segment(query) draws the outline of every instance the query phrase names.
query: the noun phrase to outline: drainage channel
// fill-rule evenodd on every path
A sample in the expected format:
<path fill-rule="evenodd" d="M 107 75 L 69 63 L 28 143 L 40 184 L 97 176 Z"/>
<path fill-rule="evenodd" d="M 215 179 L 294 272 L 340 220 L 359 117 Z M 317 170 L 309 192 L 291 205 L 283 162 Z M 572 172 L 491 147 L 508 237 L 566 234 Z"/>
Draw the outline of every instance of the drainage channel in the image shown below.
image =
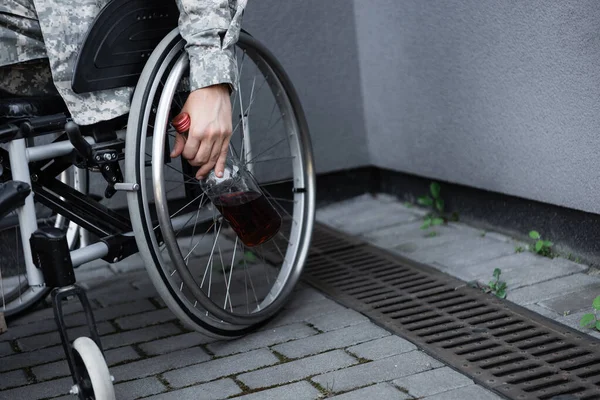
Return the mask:
<path fill-rule="evenodd" d="M 303 277 L 306 281 L 345 305 L 363 313 L 379 324 L 411 341 L 427 353 L 471 377 L 476 382 L 509 399 L 600 399 L 600 342 L 590 337 L 509 302 L 484 293 L 430 267 L 396 255 L 319 224 L 315 224 L 312 246 Z"/>

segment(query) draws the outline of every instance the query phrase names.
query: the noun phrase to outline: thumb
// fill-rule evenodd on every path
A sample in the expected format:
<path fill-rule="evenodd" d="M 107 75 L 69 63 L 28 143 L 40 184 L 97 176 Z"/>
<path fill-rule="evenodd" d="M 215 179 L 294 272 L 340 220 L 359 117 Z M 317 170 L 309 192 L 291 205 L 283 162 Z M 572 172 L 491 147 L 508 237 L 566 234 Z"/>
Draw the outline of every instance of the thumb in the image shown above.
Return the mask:
<path fill-rule="evenodd" d="M 181 154 L 184 148 L 186 141 L 185 137 L 177 132 L 175 139 L 175 141 L 172 152 L 170 153 L 170 157 L 172 158 L 177 157 Z"/>

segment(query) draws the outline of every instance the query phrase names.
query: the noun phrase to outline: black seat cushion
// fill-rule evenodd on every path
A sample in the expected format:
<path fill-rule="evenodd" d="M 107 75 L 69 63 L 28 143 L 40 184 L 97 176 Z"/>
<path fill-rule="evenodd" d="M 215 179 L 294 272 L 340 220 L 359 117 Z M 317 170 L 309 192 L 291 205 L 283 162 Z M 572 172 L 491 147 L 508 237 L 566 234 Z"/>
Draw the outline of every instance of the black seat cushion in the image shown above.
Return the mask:
<path fill-rule="evenodd" d="M 60 96 L 54 95 L 55 96 L 35 97 L 4 97 L 0 98 L 0 119 L 16 119 L 55 114 L 63 112 L 66 113 L 68 112 L 66 105 Z"/>

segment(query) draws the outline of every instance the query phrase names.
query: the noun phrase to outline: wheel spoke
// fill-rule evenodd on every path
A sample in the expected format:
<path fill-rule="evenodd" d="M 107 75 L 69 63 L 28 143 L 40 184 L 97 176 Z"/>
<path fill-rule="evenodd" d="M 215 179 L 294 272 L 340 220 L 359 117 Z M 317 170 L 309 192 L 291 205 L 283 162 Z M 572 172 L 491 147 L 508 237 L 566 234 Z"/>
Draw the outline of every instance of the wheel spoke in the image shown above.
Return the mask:
<path fill-rule="evenodd" d="M 214 250 L 218 240 L 219 235 L 221 231 L 222 226 L 222 222 L 219 226 L 218 230 L 216 232 L 215 238 L 213 242 L 213 244 L 209 258 L 209 260 L 205 269 L 200 287 L 201 288 L 203 287 L 205 280 L 207 271 L 211 263 L 212 257 L 213 259 Z"/>
<path fill-rule="evenodd" d="M 201 199 L 196 213 L 196 217 L 193 229 L 192 234 L 190 237 L 190 242 L 189 247 L 192 248 L 193 238 L 194 238 L 197 225 L 198 219 L 200 212 L 202 203 L 202 199 Z M 188 264 L 188 260 L 184 258 L 185 262 L 186 260 L 186 265 Z"/>
<path fill-rule="evenodd" d="M 229 276 L 227 280 L 226 289 L 226 294 L 224 306 L 223 308 L 225 308 L 228 300 L 229 298 L 230 308 L 231 306 L 230 292 L 231 284 L 231 279 L 233 274 L 234 268 L 234 263 L 237 247 L 238 241 L 238 237 L 236 236 L 232 258 L 229 274 Z M 231 311 L 233 311 L 232 309 L 231 307 Z"/>
<path fill-rule="evenodd" d="M 254 297 L 258 309 L 259 305 L 259 304 L 252 278 L 248 271 L 248 268 L 245 255 L 245 248 L 244 243 L 240 242 L 244 251 L 244 255 L 243 260 L 245 276 L 245 282 L 247 277 L 250 283 L 250 285 L 252 289 L 252 293 Z M 247 312 L 250 313 L 249 308 L 249 304 L 247 290 L 247 283 L 245 284 L 246 288 Z"/>
<path fill-rule="evenodd" d="M 199 245 L 206 235 L 210 230 L 216 223 L 216 221 L 213 221 L 213 222 L 209 227 L 203 234 L 198 241 L 191 249 L 188 253 L 184 258 L 184 261 L 186 261 L 186 266 L 187 264 L 187 260 L 188 260 L 190 256 L 197 247 Z"/>
<path fill-rule="evenodd" d="M 257 155 L 255 156 L 250 160 L 245 163 L 246 164 L 253 162 L 253 160 L 259 157 L 275 147 L 276 146 L 283 142 L 283 141 L 287 139 L 285 138 L 279 140 L 270 146 L 266 149 L 262 151 Z"/>
<path fill-rule="evenodd" d="M 254 160 L 254 159 L 246 163 L 254 163 L 252 164 L 268 162 L 286 160 L 294 159 L 297 157 L 295 156 L 287 156 L 285 157 L 279 157 L 266 159 L 260 160 Z"/>

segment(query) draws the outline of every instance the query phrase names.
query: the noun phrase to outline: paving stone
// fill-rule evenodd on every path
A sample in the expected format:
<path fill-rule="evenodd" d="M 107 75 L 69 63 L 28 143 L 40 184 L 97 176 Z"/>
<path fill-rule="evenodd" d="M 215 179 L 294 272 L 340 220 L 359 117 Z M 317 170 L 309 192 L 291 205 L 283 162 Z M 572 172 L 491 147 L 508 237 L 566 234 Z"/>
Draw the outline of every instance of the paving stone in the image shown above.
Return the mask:
<path fill-rule="evenodd" d="M 596 338 L 600 338 L 600 332 L 597 330 L 579 326 L 579 322 L 581 318 L 584 314 L 592 312 L 591 306 L 589 310 L 582 311 L 575 313 L 570 314 L 566 316 L 556 318 L 556 322 L 557 321 L 574 329 Z"/>
<path fill-rule="evenodd" d="M 547 300 L 554 298 L 561 297 L 569 293 L 577 292 L 584 293 L 591 290 L 600 284 L 600 277 L 585 275 L 587 274 L 579 273 L 539 283 L 539 284 L 514 290 L 508 290 L 507 299 L 518 304 L 523 305 L 541 302 Z"/>
<path fill-rule="evenodd" d="M 42 333 L 52 331 L 56 331 L 56 324 L 54 320 L 43 320 L 38 323 L 15 326 L 9 323 L 7 331 L 0 335 L 0 342 L 4 342 Z"/>
<path fill-rule="evenodd" d="M 147 300 L 143 299 L 132 302 L 116 305 L 105 308 L 100 308 L 94 311 L 94 317 L 97 322 L 105 321 L 119 318 L 121 319 L 134 318 L 134 315 L 150 310 L 155 310 L 156 308 L 152 303 Z M 87 324 L 87 321 L 84 313 L 77 313 L 66 316 L 65 320 L 68 326 L 77 326 Z"/>
<path fill-rule="evenodd" d="M 152 286 L 151 290 L 139 290 L 131 287 L 126 291 L 116 291 L 110 295 L 100 296 L 96 298 L 96 301 L 100 303 L 104 307 L 106 307 L 118 304 L 127 303 L 136 300 L 153 298 L 157 296 L 156 290 Z"/>
<path fill-rule="evenodd" d="M 427 231 L 421 229 L 422 222 L 415 222 L 413 223 L 398 225 L 384 229 L 378 230 L 364 234 L 364 238 L 371 242 L 375 245 L 404 255 L 408 255 L 417 251 L 439 246 L 449 242 L 460 240 L 467 236 L 455 229 L 449 226 L 440 226 L 435 228 L 436 236 L 432 237 L 427 237 Z"/>
<path fill-rule="evenodd" d="M 329 224 L 342 230 L 347 233 L 356 235 L 363 234 L 392 226 L 414 222 L 421 217 L 406 211 L 405 207 L 400 207 L 396 204 L 376 202 L 379 203 L 375 207 L 362 209 L 354 214 L 349 219 L 347 214 L 344 217 L 328 221 Z"/>
<path fill-rule="evenodd" d="M 447 367 L 440 368 L 424 372 L 414 375 L 394 380 L 393 384 L 408 391 L 412 396 L 419 397 L 429 396 L 448 391 L 465 386 L 473 385 L 473 381 L 467 377 Z"/>
<path fill-rule="evenodd" d="M 14 352 L 10 343 L 6 342 L 0 342 L 0 357 L 4 357 L 4 356 L 13 354 Z"/>
<path fill-rule="evenodd" d="M 65 357 L 64 351 L 62 346 L 55 346 L 31 352 L 19 353 L 9 356 L 3 357 L 0 366 L 0 372 L 38 365 L 56 361 Z"/>
<path fill-rule="evenodd" d="M 116 333 L 116 334 L 104 336 L 101 339 L 104 348 L 109 349 L 130 344 L 147 342 L 152 340 L 156 340 L 161 338 L 180 333 L 181 329 L 171 323 L 165 323 L 156 326 L 137 329 L 129 331 Z"/>
<path fill-rule="evenodd" d="M 495 394 L 479 386 L 474 385 L 463 387 L 424 398 L 423 400 L 463 400 L 467 399 L 488 400 L 501 400 L 502 398 Z"/>
<path fill-rule="evenodd" d="M 483 283 L 487 284 L 491 278 L 492 272 L 496 267 L 502 270 L 502 279 L 507 282 L 507 287 L 511 290 L 564 276 L 586 271 L 588 267 L 570 261 L 562 258 L 551 259 L 543 257 L 528 252 L 526 253 L 517 253 L 487 261 L 469 267 L 458 269 L 453 271 L 454 275 L 466 281 L 472 281 L 477 280 Z"/>
<path fill-rule="evenodd" d="M 580 290 L 547 300 L 539 302 L 538 304 L 559 314 L 562 315 L 566 312 L 573 313 L 585 310 L 591 310 L 591 306 L 594 299 L 596 297 L 600 294 L 600 282 L 592 285 L 586 285 L 585 289 Z"/>
<path fill-rule="evenodd" d="M 232 379 L 227 378 L 216 381 L 183 389 L 173 391 L 146 398 L 146 400 L 196 400 L 200 399 L 205 400 L 216 400 L 225 399 L 243 392 Z"/>
<path fill-rule="evenodd" d="M 320 353 L 334 349 L 338 349 L 358 344 L 367 341 L 390 335 L 388 331 L 381 328 L 369 322 L 301 339 L 295 340 L 272 347 L 272 349 L 280 353 L 289 358 L 297 358 L 309 355 Z"/>
<path fill-rule="evenodd" d="M 186 349 L 148 358 L 138 361 L 121 365 L 111 369 L 116 381 L 122 381 L 150 376 L 177 368 L 181 368 L 186 366 L 203 362 L 209 360 L 210 356 L 202 349 L 198 347 Z"/>
<path fill-rule="evenodd" d="M 412 204 L 408 207 L 404 204 L 401 202 L 399 198 L 393 195 L 386 193 L 376 193 L 372 196 L 379 201 L 385 203 L 395 203 L 401 206 L 408 211 L 409 211 L 415 208 Z"/>
<path fill-rule="evenodd" d="M 129 284 L 138 290 L 150 290 L 155 287 L 154 286 L 147 275 L 148 274 L 144 274 L 140 279 L 133 281 Z"/>
<path fill-rule="evenodd" d="M 192 347 L 212 341 L 212 339 L 200 334 L 196 332 L 190 332 L 184 334 L 173 336 L 158 340 L 146 343 L 140 345 L 141 350 L 150 355 L 156 355 L 163 354 L 177 350 Z"/>
<path fill-rule="evenodd" d="M 115 276 L 115 274 L 107 264 L 97 268 L 85 268 L 82 266 L 75 269 L 75 275 L 76 279 L 80 282 L 97 279 L 107 279 Z"/>
<path fill-rule="evenodd" d="M 319 208 L 316 213 L 317 220 L 327 223 L 337 221 L 349 215 L 353 215 L 366 209 L 373 209 L 382 204 L 370 194 L 366 194 L 355 197 L 354 198 Z"/>
<path fill-rule="evenodd" d="M 117 319 L 115 321 L 121 329 L 128 330 L 159 324 L 170 321 L 177 320 L 177 318 L 170 309 L 160 309 L 156 310 L 150 311 L 139 314 Z"/>
<path fill-rule="evenodd" d="M 528 304 L 523 306 L 525 308 L 551 319 L 555 319 L 555 320 L 559 317 L 563 316 L 565 315 L 560 315 L 558 314 L 554 311 L 541 306 L 536 304 Z"/>
<path fill-rule="evenodd" d="M 115 274 L 119 274 L 136 271 L 143 270 L 145 271 L 145 264 L 140 254 L 131 255 L 131 256 L 119 262 L 110 264 L 110 268 Z"/>
<path fill-rule="evenodd" d="M 338 313 L 345 311 L 348 309 L 330 299 L 326 299 L 309 303 L 293 306 L 295 307 L 286 308 L 275 318 L 264 327 L 265 330 L 281 326 L 302 322 L 317 316 Z"/>
<path fill-rule="evenodd" d="M 306 287 L 299 290 L 296 290 L 287 305 L 292 307 L 296 305 L 300 305 L 308 303 L 327 299 L 324 294 L 320 292 L 315 289 L 308 287 Z"/>
<path fill-rule="evenodd" d="M 468 236 L 463 238 L 434 247 L 418 251 L 411 253 L 409 257 L 424 263 L 431 263 L 437 268 L 449 273 L 453 274 L 463 268 L 504 256 L 514 254 L 514 246 L 509 244 L 481 237 L 472 237 Z"/>
<path fill-rule="evenodd" d="M 202 235 L 201 241 L 194 240 L 200 236 L 196 235 L 191 241 L 191 236 L 185 236 L 177 239 L 178 244 L 182 253 L 187 255 L 193 247 L 192 258 L 205 256 L 211 253 L 214 240 L 214 234 Z M 226 252 L 233 251 L 235 242 L 221 236 L 219 239 L 219 245 L 222 252 Z M 211 211 L 206 215 L 207 219 L 212 219 L 213 215 Z M 203 217 L 201 213 L 198 220 L 202 220 Z"/>
<path fill-rule="evenodd" d="M 139 379 L 114 385 L 115 395 L 116 399 L 123 400 L 132 400 L 164 392 L 166 388 L 156 377 L 150 377 L 149 378 Z"/>
<path fill-rule="evenodd" d="M 330 399 L 343 400 L 356 400 L 375 399 L 398 400 L 412 399 L 412 397 L 387 383 L 380 383 L 368 387 L 356 390 L 333 397 Z M 336 390 L 335 386 L 331 389 L 334 391 Z"/>
<path fill-rule="evenodd" d="M 356 311 L 349 309 L 347 309 L 337 313 L 316 316 L 307 319 L 306 322 L 312 325 L 317 329 L 326 332 L 359 324 L 370 320 L 365 316 Z"/>
<path fill-rule="evenodd" d="M 39 309 L 28 313 L 12 321 L 10 325 L 15 326 L 23 325 L 33 323 L 38 323 L 43 320 L 47 320 L 49 319 L 54 320 L 54 310 L 49 304 L 48 307 L 43 309 Z M 81 303 L 77 300 L 68 300 L 63 302 L 63 311 L 64 315 L 68 315 L 79 312 L 82 312 L 83 310 Z M 91 303 L 92 309 L 98 308 L 92 301 Z"/>
<path fill-rule="evenodd" d="M 278 385 L 303 379 L 310 376 L 350 366 L 356 364 L 357 360 L 350 356 L 342 350 L 335 350 L 330 352 L 317 355 L 274 366 L 243 374 L 238 376 L 238 379 L 249 387 L 253 389 Z"/>
<path fill-rule="evenodd" d="M 370 360 L 376 360 L 412 351 L 417 349 L 417 347 L 408 341 L 395 335 L 391 335 L 386 337 L 364 343 L 348 348 L 347 350 L 359 357 Z"/>
<path fill-rule="evenodd" d="M 364 386 L 369 384 L 393 380 L 442 366 L 438 361 L 419 351 L 414 351 L 359 365 L 337 371 L 326 373 L 312 378 L 313 381 L 318 383 L 323 387 L 335 385 L 335 391 L 345 391 Z"/>
<path fill-rule="evenodd" d="M 3 390 L 7 388 L 22 386 L 28 384 L 28 380 L 26 375 L 23 370 L 17 370 L 9 372 L 0 373 L 0 390 Z M 1 392 L 0 395 L 1 398 Z"/>
<path fill-rule="evenodd" d="M 301 381 L 295 383 L 266 390 L 235 398 L 239 400 L 312 400 L 319 399 L 321 394 L 316 388 L 306 381 Z"/>
<path fill-rule="evenodd" d="M 83 285 L 86 289 L 86 293 L 89 299 L 97 301 L 104 298 L 110 297 L 118 293 L 128 293 L 139 289 L 134 287 L 126 275 L 119 275 L 117 279 L 104 280 L 93 287 L 89 287 L 87 283 Z M 147 278 L 147 273 L 144 273 L 144 278 Z"/>
<path fill-rule="evenodd" d="M 39 381 L 44 381 L 60 377 L 70 376 L 70 371 L 65 357 L 64 359 L 59 361 L 32 368 L 32 371 L 38 380 Z M 131 361 L 139 359 L 140 355 L 130 346 L 105 351 L 105 359 L 109 367 L 125 361 Z"/>
<path fill-rule="evenodd" d="M 511 237 L 497 232 L 487 231 L 485 233 L 485 237 L 493 239 L 504 242 L 513 244 L 515 247 L 520 246 L 524 248 L 525 244 L 525 243 L 519 241 Z"/>
<path fill-rule="evenodd" d="M 36 400 L 44 399 L 58 396 L 68 394 L 73 384 L 71 377 L 39 383 L 7 390 L 0 391 L 0 400 L 15 400 L 19 399 Z"/>
<path fill-rule="evenodd" d="M 209 344 L 207 348 L 217 356 L 229 355 L 269 346 L 295 339 L 303 338 L 317 334 L 317 331 L 302 323 L 298 323 L 281 327 L 277 327 L 270 329 L 256 332 L 232 341 L 222 341 Z"/>
<path fill-rule="evenodd" d="M 280 360 L 266 349 L 261 349 L 210 361 L 200 364 L 164 373 L 163 376 L 172 387 L 177 388 L 187 386 L 192 384 L 205 382 L 213 380 L 223 376 L 227 376 L 275 364 Z"/>
<path fill-rule="evenodd" d="M 60 335 L 57 330 L 55 323 L 55 331 L 22 338 L 17 340 L 17 343 L 22 352 L 32 351 L 47 347 L 54 346 L 61 343 Z M 89 336 L 89 329 L 86 325 L 73 328 L 67 330 L 69 337 L 73 340 L 81 336 Z M 99 322 L 97 325 L 98 331 L 101 336 L 115 332 L 116 330 L 113 325 L 108 322 Z"/>

